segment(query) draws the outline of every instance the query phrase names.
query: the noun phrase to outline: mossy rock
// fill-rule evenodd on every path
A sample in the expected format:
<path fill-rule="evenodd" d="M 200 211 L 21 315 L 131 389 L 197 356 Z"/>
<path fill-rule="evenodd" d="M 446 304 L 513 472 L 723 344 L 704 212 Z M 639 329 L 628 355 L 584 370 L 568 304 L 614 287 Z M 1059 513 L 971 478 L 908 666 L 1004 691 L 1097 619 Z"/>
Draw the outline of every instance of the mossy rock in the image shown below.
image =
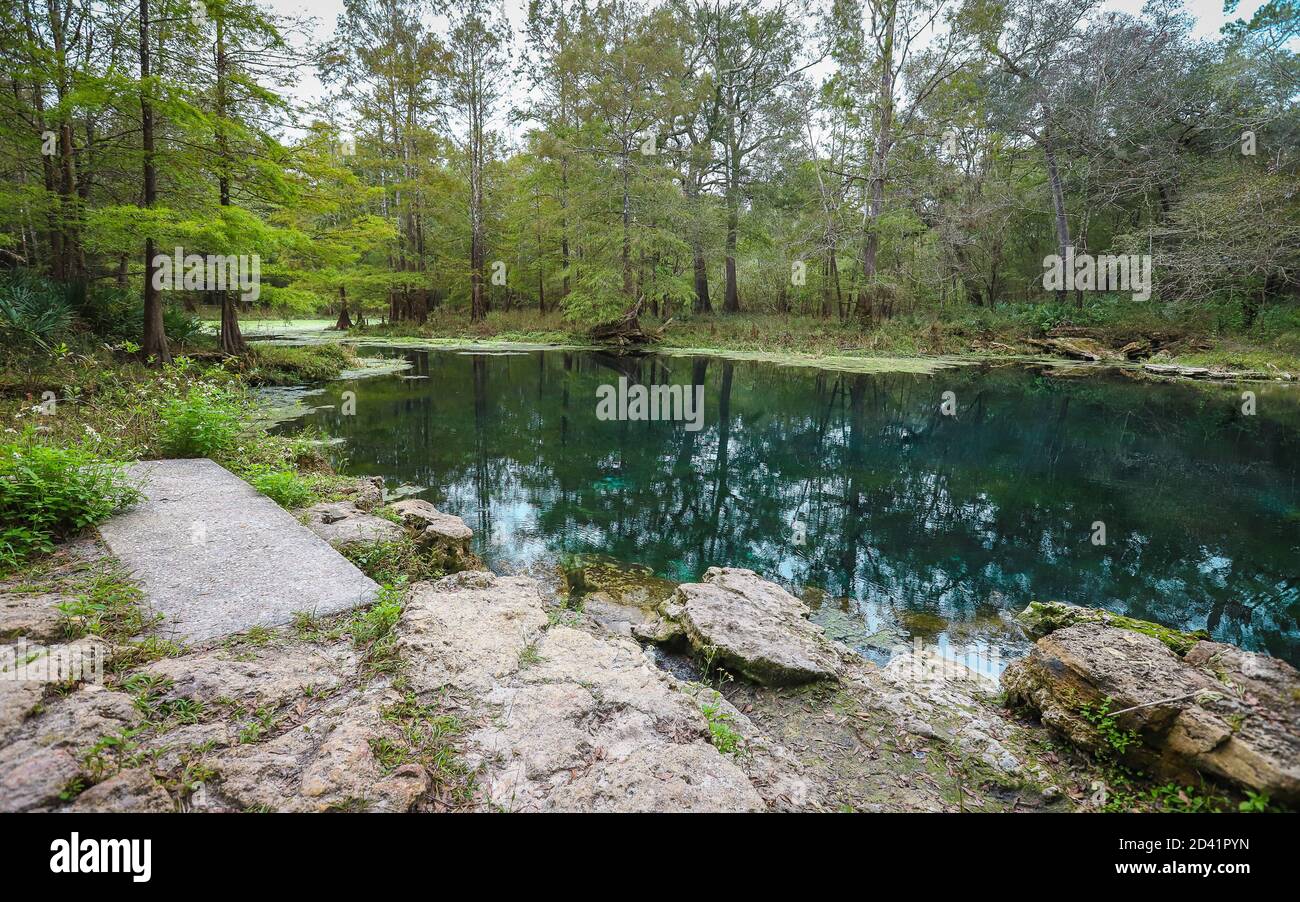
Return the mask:
<path fill-rule="evenodd" d="M 1032 638 L 1041 638 L 1058 629 L 1082 623 L 1098 623 L 1108 626 L 1128 630 L 1152 637 L 1162 642 L 1178 655 L 1183 656 L 1199 641 L 1212 639 L 1205 630 L 1183 631 L 1163 626 L 1159 624 L 1100 609 L 1077 606 L 1061 602 L 1035 602 L 1031 603 L 1014 618 Z"/>

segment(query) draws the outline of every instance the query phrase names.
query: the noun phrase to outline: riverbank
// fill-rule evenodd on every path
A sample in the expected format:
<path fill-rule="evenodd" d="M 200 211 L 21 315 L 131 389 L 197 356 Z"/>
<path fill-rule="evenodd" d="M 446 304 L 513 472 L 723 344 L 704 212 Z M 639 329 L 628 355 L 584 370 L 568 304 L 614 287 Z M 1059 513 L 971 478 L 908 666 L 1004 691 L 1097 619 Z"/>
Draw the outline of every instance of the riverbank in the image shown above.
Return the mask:
<path fill-rule="evenodd" d="M 991 310 L 970 310 L 942 318 L 901 315 L 872 327 L 817 317 L 767 314 L 685 315 L 664 321 L 649 315 L 641 318 L 647 332 L 663 334 L 651 350 L 758 353 L 789 359 L 854 358 L 952 358 L 1085 361 L 1138 365 L 1148 362 L 1159 365 L 1208 369 L 1218 378 L 1300 378 L 1300 325 L 1287 318 L 1285 310 L 1264 314 L 1252 328 L 1244 331 L 1210 310 L 1188 317 L 1184 311 L 1160 311 L 1141 305 L 1099 302 L 1084 309 L 1052 304 L 1009 305 Z M 359 340 L 409 339 L 468 342 L 498 342 L 593 347 L 586 330 L 569 324 L 559 313 L 540 314 L 532 310 L 491 311 L 485 321 L 474 325 L 463 312 L 434 311 L 424 324 L 372 324 L 350 330 L 346 336 Z M 251 335 L 286 321 L 268 316 L 249 320 Z M 333 323 L 313 320 L 322 330 Z"/>

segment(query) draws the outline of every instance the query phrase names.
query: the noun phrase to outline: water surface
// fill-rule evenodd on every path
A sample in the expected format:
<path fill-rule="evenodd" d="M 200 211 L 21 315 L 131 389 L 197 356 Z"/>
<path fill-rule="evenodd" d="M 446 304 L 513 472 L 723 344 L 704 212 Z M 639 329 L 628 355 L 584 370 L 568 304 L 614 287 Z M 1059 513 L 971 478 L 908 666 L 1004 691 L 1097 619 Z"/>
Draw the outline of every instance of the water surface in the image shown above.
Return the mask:
<path fill-rule="evenodd" d="M 878 659 L 895 643 L 919 638 L 994 673 L 1026 646 L 1007 616 L 1037 598 L 1103 607 L 1176 627 L 1208 629 L 1215 637 L 1300 663 L 1300 396 L 1290 386 L 1255 386 L 1257 414 L 1242 414 L 1242 387 L 1151 383 L 1121 374 L 1064 377 L 1017 366 L 949 368 L 933 375 L 845 373 L 703 357 L 620 357 L 585 351 L 482 353 L 383 350 L 410 360 L 407 373 L 332 383 L 305 401 L 316 409 L 282 428 L 313 426 L 335 441 L 325 449 L 355 474 L 377 474 L 464 518 L 475 531 L 477 550 L 494 570 L 511 572 L 557 561 L 568 553 L 596 552 L 643 564 L 674 580 L 693 580 L 713 565 L 746 566 L 805 595 L 830 633 Z M 704 429 L 690 432 L 682 422 L 601 421 L 596 416 L 597 388 L 624 376 L 632 383 L 705 385 Z M 958 416 L 944 416 L 939 406 L 946 391 L 954 392 Z M 355 415 L 343 415 L 343 392 L 355 392 Z"/>

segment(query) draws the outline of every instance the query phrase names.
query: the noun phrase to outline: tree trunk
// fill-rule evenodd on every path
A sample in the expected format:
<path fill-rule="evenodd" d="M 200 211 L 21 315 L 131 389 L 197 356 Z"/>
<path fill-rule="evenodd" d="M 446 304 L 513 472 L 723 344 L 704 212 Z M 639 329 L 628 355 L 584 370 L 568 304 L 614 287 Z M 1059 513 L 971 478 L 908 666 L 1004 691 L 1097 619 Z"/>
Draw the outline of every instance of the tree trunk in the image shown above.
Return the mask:
<path fill-rule="evenodd" d="M 232 356 L 239 356 L 248 353 L 248 347 L 242 335 L 235 307 L 235 294 L 229 290 L 220 291 L 222 309 L 220 335 L 220 348 L 222 353 Z"/>
<path fill-rule="evenodd" d="M 140 0 L 139 14 L 140 36 L 141 114 L 142 129 L 144 206 L 151 209 L 156 202 L 157 188 L 157 177 L 155 164 L 154 117 L 150 94 L 149 0 Z M 144 320 L 142 350 L 144 357 L 161 364 L 170 362 L 171 356 L 166 337 L 160 291 L 154 283 L 156 268 L 155 261 L 156 249 L 154 237 L 148 237 L 145 242 L 144 305 Z"/>
<path fill-rule="evenodd" d="M 630 151 L 625 141 L 621 163 L 622 175 L 622 212 L 621 216 L 622 228 L 621 260 L 622 270 L 622 282 L 623 292 L 630 300 L 634 298 L 633 278 L 631 263 L 630 220 L 630 164 L 629 157 Z"/>
<path fill-rule="evenodd" d="M 1054 220 L 1058 243 L 1058 250 L 1064 267 L 1067 260 L 1071 259 L 1073 245 L 1065 205 L 1062 182 L 1057 165 L 1055 150 L 1049 129 L 1045 129 L 1042 141 L 1054 212 Z M 1066 293 L 1063 288 L 1057 291 L 1058 301 L 1064 302 Z"/>
<path fill-rule="evenodd" d="M 729 168 L 727 198 L 728 206 L 725 263 L 725 276 L 724 299 L 722 310 L 725 313 L 736 313 L 740 311 L 737 282 L 736 255 L 739 215 L 740 168 L 737 156 L 739 151 L 733 150 Z"/>
<path fill-rule="evenodd" d="M 218 17 L 215 24 L 216 32 L 216 52 L 217 138 L 219 174 L 219 203 L 223 208 L 231 206 L 230 175 L 230 154 L 225 122 L 227 115 L 227 62 L 224 39 L 224 22 Z M 224 354 L 235 356 L 246 354 L 248 349 L 239 325 L 237 306 L 233 299 L 232 291 L 228 288 L 220 291 L 221 303 L 220 348 Z"/>
<path fill-rule="evenodd" d="M 886 31 L 881 52 L 881 78 L 877 135 L 873 151 L 869 204 L 862 253 L 862 289 L 859 295 L 858 315 L 865 322 L 871 322 L 874 314 L 872 300 L 876 278 L 879 243 L 879 221 L 882 214 L 887 163 L 892 141 L 892 133 L 894 75 L 892 65 L 897 7 L 897 0 L 891 0 L 887 11 Z"/>
<path fill-rule="evenodd" d="M 471 322 L 480 323 L 486 318 L 487 306 L 484 288 L 483 269 L 485 260 L 483 210 L 483 155 L 483 119 L 482 101 L 479 84 L 483 74 L 475 71 L 471 76 L 473 85 L 470 100 L 471 208 Z"/>
<path fill-rule="evenodd" d="M 703 248 L 697 238 L 693 251 L 694 286 L 695 290 L 694 313 L 712 313 L 712 308 L 709 293 L 709 287 L 707 265 Z"/>

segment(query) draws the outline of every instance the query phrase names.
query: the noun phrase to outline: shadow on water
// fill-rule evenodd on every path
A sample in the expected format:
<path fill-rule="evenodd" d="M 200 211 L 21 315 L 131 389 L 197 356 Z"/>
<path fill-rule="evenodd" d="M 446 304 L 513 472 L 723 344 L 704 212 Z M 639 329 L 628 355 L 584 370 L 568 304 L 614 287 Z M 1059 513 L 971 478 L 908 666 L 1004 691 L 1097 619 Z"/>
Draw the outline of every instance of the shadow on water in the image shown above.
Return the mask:
<path fill-rule="evenodd" d="M 598 552 L 641 563 L 674 580 L 692 580 L 712 565 L 746 566 L 802 592 L 829 633 L 878 659 L 899 642 L 922 638 L 961 656 L 964 646 L 1011 657 L 1025 646 L 1007 616 L 1037 598 L 1103 607 L 1178 627 L 1208 629 L 1215 637 L 1300 663 L 1300 453 L 1300 394 L 1288 387 L 1257 386 L 1258 415 L 1243 416 L 1239 387 L 1152 384 L 1117 375 L 1062 379 L 1020 367 L 950 369 L 934 375 L 842 373 L 704 358 L 611 355 L 561 351 L 491 354 L 444 351 L 388 351 L 409 357 L 413 368 L 401 374 L 333 384 L 310 401 L 323 406 L 281 427 L 290 431 L 310 425 L 343 442 L 326 448 L 357 474 L 378 474 L 463 517 L 475 530 L 479 553 L 497 570 L 522 570 L 575 552 Z M 621 377 L 646 384 L 704 384 L 705 427 L 697 432 L 673 421 L 602 421 L 596 417 L 596 389 Z M 944 391 L 955 392 L 957 417 L 939 411 Z M 355 416 L 340 412 L 343 391 L 356 391 Z M 1093 544 L 1096 523 L 1104 523 L 1106 544 Z"/>

